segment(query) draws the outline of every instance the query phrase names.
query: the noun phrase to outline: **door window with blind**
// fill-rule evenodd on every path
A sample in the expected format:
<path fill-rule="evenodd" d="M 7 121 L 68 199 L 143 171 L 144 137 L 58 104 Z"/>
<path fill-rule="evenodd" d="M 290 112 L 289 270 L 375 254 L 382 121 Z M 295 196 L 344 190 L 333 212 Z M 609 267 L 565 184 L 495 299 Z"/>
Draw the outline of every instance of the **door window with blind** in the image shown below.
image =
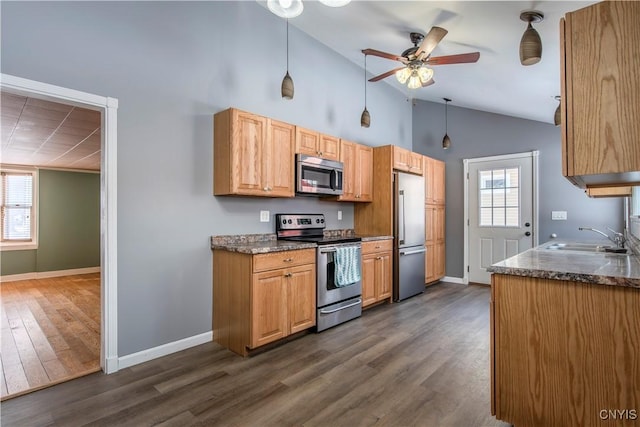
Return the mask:
<path fill-rule="evenodd" d="M 519 168 L 499 168 L 501 169 L 479 170 L 479 193 L 480 205 L 479 226 L 492 227 L 519 227 L 520 209 Z"/>
<path fill-rule="evenodd" d="M 37 175 L 35 170 L 26 171 L 20 170 L 8 170 L 2 169 L 0 173 L 1 181 L 0 189 L 1 213 L 1 233 L 0 246 L 4 250 L 35 249 L 37 244 L 36 232 L 37 228 L 36 211 L 36 189 Z"/>

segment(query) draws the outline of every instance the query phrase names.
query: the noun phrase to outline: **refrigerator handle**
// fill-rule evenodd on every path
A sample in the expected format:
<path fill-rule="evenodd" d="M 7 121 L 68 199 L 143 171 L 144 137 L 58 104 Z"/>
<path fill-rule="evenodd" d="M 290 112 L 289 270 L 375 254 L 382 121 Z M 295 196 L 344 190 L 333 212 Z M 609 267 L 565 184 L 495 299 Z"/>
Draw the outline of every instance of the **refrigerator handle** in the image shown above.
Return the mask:
<path fill-rule="evenodd" d="M 405 200 L 404 195 L 404 190 L 399 190 L 398 193 L 398 240 L 399 240 L 398 244 L 400 245 L 404 244 L 405 238 L 405 208 L 404 204 Z"/>

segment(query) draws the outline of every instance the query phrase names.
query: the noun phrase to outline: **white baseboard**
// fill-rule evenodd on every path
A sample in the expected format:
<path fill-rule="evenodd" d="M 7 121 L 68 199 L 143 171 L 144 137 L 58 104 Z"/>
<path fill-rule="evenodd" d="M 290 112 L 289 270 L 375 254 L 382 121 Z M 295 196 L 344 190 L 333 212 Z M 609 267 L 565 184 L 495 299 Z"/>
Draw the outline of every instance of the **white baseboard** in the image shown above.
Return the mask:
<path fill-rule="evenodd" d="M 210 331 L 205 333 L 169 343 L 118 358 L 118 369 L 122 369 L 142 363 L 183 350 L 192 347 L 209 342 L 213 340 L 213 332 Z"/>
<path fill-rule="evenodd" d="M 441 281 L 442 281 L 450 283 L 461 284 L 466 284 L 463 278 L 454 277 L 446 276 L 441 279 Z"/>
<path fill-rule="evenodd" d="M 94 273 L 101 273 L 101 266 L 96 267 L 78 268 L 77 269 L 61 270 L 42 272 L 34 272 L 19 274 L 0 276 L 0 282 L 4 282 L 39 279 L 85 274 Z"/>

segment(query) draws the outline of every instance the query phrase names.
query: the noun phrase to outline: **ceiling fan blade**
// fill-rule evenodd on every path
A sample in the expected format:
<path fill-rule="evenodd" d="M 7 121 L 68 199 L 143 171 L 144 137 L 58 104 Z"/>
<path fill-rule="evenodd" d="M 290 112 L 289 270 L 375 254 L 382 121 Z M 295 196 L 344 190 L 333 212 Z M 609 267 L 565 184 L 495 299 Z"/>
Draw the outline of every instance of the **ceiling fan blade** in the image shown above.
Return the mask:
<path fill-rule="evenodd" d="M 415 53 L 415 57 L 424 56 L 428 56 L 448 32 L 446 29 L 439 27 L 435 26 L 431 28 L 431 29 L 424 39 L 417 51 Z"/>
<path fill-rule="evenodd" d="M 477 62 L 480 56 L 480 52 L 472 52 L 474 53 L 469 53 L 453 55 L 434 57 L 430 57 L 426 62 L 426 64 L 431 65 L 443 65 L 463 63 L 472 63 Z"/>
<path fill-rule="evenodd" d="M 435 82 L 433 78 L 430 79 L 430 80 L 423 84 L 422 83 L 422 87 L 426 87 L 434 84 Z"/>
<path fill-rule="evenodd" d="M 365 49 L 361 52 L 366 55 L 371 55 L 380 57 L 388 59 L 395 60 L 405 63 L 407 62 L 407 59 L 403 57 L 373 49 Z"/>
<path fill-rule="evenodd" d="M 399 67 L 395 69 L 394 69 L 374 77 L 368 80 L 370 82 L 375 82 L 383 79 L 391 75 L 404 68 L 406 67 Z"/>

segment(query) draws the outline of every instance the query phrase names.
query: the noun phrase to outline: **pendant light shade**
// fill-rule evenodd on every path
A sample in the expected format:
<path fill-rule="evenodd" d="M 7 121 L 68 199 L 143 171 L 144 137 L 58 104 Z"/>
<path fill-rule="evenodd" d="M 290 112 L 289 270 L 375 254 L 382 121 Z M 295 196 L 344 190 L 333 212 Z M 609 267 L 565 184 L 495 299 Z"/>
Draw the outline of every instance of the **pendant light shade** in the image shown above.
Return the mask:
<path fill-rule="evenodd" d="M 554 122 L 555 126 L 559 126 L 561 123 L 561 107 L 560 103 L 559 103 L 554 115 Z M 555 99 L 560 102 L 561 101 L 561 97 L 559 96 L 555 96 Z"/>
<path fill-rule="evenodd" d="M 448 149 L 451 145 L 451 140 L 449 136 L 448 135 L 448 103 L 451 102 L 451 99 L 445 98 L 443 98 L 445 102 L 445 134 L 442 141 L 442 148 L 444 149 Z"/>
<path fill-rule="evenodd" d="M 287 70 L 282 82 L 281 87 L 281 92 L 282 98 L 289 100 L 293 99 L 294 95 L 294 84 L 288 70 L 289 54 L 289 27 L 288 20 L 287 18 L 286 27 L 286 48 L 287 66 Z"/>
<path fill-rule="evenodd" d="M 365 106 L 363 111 L 361 115 L 361 127 L 368 128 L 369 128 L 370 124 L 370 114 L 367 109 L 366 105 L 367 97 L 367 81 L 366 76 L 367 78 L 366 67 L 366 57 L 367 55 L 365 53 L 364 58 L 364 86 L 365 102 Z"/>
<path fill-rule="evenodd" d="M 541 60 L 542 50 L 542 44 L 541 39 L 537 31 L 531 25 L 532 22 L 537 23 L 543 20 L 544 16 L 541 12 L 535 11 L 526 11 L 521 13 L 520 19 L 528 23 L 520 42 L 520 60 L 521 64 L 527 66 L 535 64 Z"/>
<path fill-rule="evenodd" d="M 267 0 L 267 6 L 270 11 L 280 17 L 290 19 L 299 16 L 302 12 L 304 8 L 302 0 Z"/>

